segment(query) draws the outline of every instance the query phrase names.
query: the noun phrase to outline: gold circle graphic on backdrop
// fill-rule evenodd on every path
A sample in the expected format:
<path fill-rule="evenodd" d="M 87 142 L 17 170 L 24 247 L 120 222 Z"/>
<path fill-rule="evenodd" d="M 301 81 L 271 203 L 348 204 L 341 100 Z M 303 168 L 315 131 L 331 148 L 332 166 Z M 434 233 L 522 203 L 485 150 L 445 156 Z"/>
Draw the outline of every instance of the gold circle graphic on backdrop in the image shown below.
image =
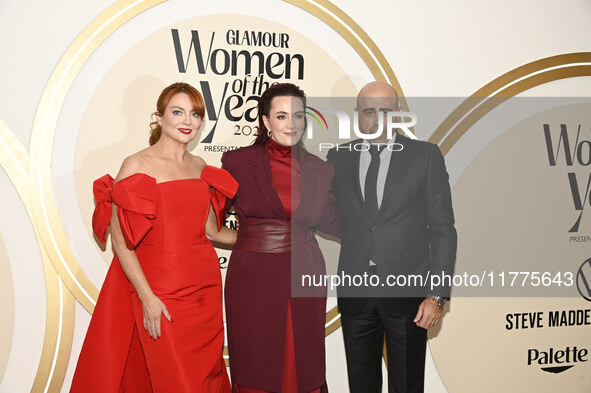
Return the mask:
<path fill-rule="evenodd" d="M 538 60 L 521 66 L 502 75 L 478 90 L 454 110 L 438 127 L 428 140 L 433 143 L 439 144 L 444 156 L 453 146 L 467 131 L 477 121 L 497 106 L 507 99 L 534 87 L 557 80 L 574 77 L 591 75 L 591 52 L 580 52 L 554 56 Z"/>
<path fill-rule="evenodd" d="M 66 51 L 54 69 L 42 94 L 33 125 L 28 162 L 28 179 L 17 176 L 10 176 L 15 184 L 29 183 L 27 189 L 31 204 L 30 214 L 45 258 L 57 272 L 57 281 L 50 279 L 53 269 L 46 268 L 48 308 L 56 310 L 56 314 L 48 312 L 43 352 L 32 391 L 59 391 L 65 374 L 73 336 L 74 307 L 70 300 L 70 292 L 88 312 L 92 313 L 99 292 L 80 268 L 69 247 L 62 220 L 54 200 L 51 176 L 51 160 L 54 136 L 60 111 L 74 79 L 88 59 L 107 37 L 124 24 L 144 11 L 166 0 L 122 0 L 115 3 L 96 18 L 83 30 Z M 327 0 L 309 1 L 293 1 L 288 2 L 314 15 L 334 29 L 353 47 L 364 61 L 376 79 L 390 82 L 402 92 L 391 68 L 378 48 L 364 31 L 347 15 Z M 327 335 L 341 326 L 336 307 L 327 313 Z M 63 285 L 69 290 L 64 293 Z"/>
<path fill-rule="evenodd" d="M 34 121 L 30 152 L 31 198 L 34 217 L 41 241 L 62 281 L 88 311 L 92 311 L 98 292 L 79 268 L 67 244 L 62 222 L 53 199 L 50 167 L 52 143 L 61 106 L 75 77 L 96 48 L 116 29 L 145 10 L 165 1 L 152 0 L 140 1 L 123 0 L 116 3 L 96 18 L 80 35 L 68 49 L 54 70 L 43 93 Z M 345 15 L 327 1 L 293 1 L 291 3 L 314 14 L 325 14 L 319 18 L 327 23 L 341 34 L 335 26 L 341 25 L 341 29 L 359 31 L 358 26 L 348 26 L 338 15 Z M 542 84 L 552 80 L 582 75 L 589 75 L 586 67 L 568 69 L 568 63 L 557 64 L 555 71 L 530 79 L 530 83 Z M 380 72 L 380 61 L 371 60 L 374 66 L 370 68 L 376 79 L 388 80 L 397 87 L 397 82 L 388 76 L 394 75 L 388 68 L 381 67 L 385 72 Z M 373 45 L 361 44 L 355 49 L 366 48 Z M 65 350 L 69 353 L 69 348 L 59 346 L 60 351 Z M 48 293 L 48 299 L 57 295 Z M 569 60 L 561 59 L 557 63 Z M 314 12 L 306 8 L 314 8 Z"/>
<path fill-rule="evenodd" d="M 494 329 L 505 329 L 504 325 L 491 324 L 491 318 L 478 318 L 475 313 L 478 309 L 495 318 L 494 320 L 504 322 L 505 313 L 510 312 L 546 309 L 583 308 L 586 307 L 582 299 L 458 298 L 446 306 L 447 312 L 451 306 L 457 313 L 444 318 L 443 324 L 429 332 L 429 343 L 434 360 L 443 381 L 449 389 L 460 391 L 473 391 L 475 378 L 482 382 L 481 391 L 485 386 L 493 392 L 509 388 L 509 381 L 511 390 L 538 389 L 542 386 L 555 389 L 563 385 L 565 380 L 558 376 L 540 373 L 539 370 L 520 368 L 525 360 L 515 356 L 515 350 L 532 343 L 523 341 L 523 335 L 505 336 L 501 346 L 497 339 L 499 335 Z M 445 156 L 471 127 L 495 108 L 510 98 L 534 87 L 550 82 L 579 76 L 591 76 L 591 52 L 559 55 L 539 60 L 517 68 L 499 77 L 480 89 L 463 102 L 442 123 L 432 135 L 429 141 L 439 144 Z M 505 167 L 517 145 L 523 146 L 523 139 L 532 136 L 525 132 L 517 135 L 521 139 L 521 145 L 507 142 L 506 134 L 502 134 L 487 146 L 467 168 L 467 171 L 462 176 L 473 180 L 474 173 L 485 173 L 474 169 Z M 500 206 L 524 206 L 524 195 L 497 195 L 489 191 L 495 181 L 493 177 L 485 177 L 490 180 L 491 186 L 479 183 L 470 195 L 470 200 L 481 201 L 488 211 Z M 483 241 L 495 238 L 494 232 L 481 231 L 477 233 L 472 225 L 466 234 L 467 243 L 476 245 L 469 249 L 458 249 L 458 256 L 461 250 L 467 260 L 475 261 L 472 248 L 483 249 Z M 566 338 L 560 330 L 544 331 L 535 329 L 522 331 L 531 339 L 546 342 L 550 336 L 555 345 L 561 345 Z M 588 391 L 583 385 L 586 383 L 581 377 L 589 371 L 581 368 L 571 373 L 581 391 Z M 469 198 L 464 186 L 469 180 L 463 182 L 459 180 L 454 188 L 454 197 Z M 499 146 L 504 146 L 505 150 L 501 150 L 508 155 L 502 162 L 491 161 L 491 151 L 499 151 Z M 516 240 L 512 242 L 504 242 L 503 256 L 515 241 L 522 241 L 523 230 L 515 229 L 512 233 Z M 472 372 L 474 379 L 468 379 L 464 375 L 470 365 L 478 364 Z M 520 173 L 529 170 L 532 164 L 521 160 Z M 473 216 L 468 209 L 458 209 L 458 219 L 461 215 Z M 479 213 L 480 221 L 490 228 L 492 223 Z M 481 346 L 470 345 L 475 342 L 481 342 L 483 335 L 494 341 L 485 340 Z M 502 386 L 493 386 L 485 378 L 493 378 Z M 581 330 L 571 330 L 568 338 L 579 334 L 581 336 Z M 461 361 L 453 362 L 454 356 L 460 356 Z M 511 354 L 507 351 L 507 346 L 515 349 Z M 497 218 L 505 215 L 495 210 Z M 496 203 L 486 203 L 487 197 Z M 495 366 L 493 361 L 487 358 L 499 360 Z M 460 206 L 468 205 L 467 199 Z M 535 386 L 530 382 L 535 381 L 539 385 Z M 517 370 L 512 375 L 509 370 Z M 498 256 L 492 259 L 501 261 Z M 514 125 L 507 132 L 516 128 Z M 507 368 L 504 373 L 501 367 Z M 503 197 L 502 202 L 496 200 Z M 540 194 L 539 189 L 534 194 Z M 477 240 L 481 236 L 480 244 Z"/>
<path fill-rule="evenodd" d="M 163 2 L 156 0 L 133 2 L 125 0 L 116 4 L 92 22 L 80 35 L 68 50 L 54 71 L 43 94 L 35 119 L 31 141 L 31 173 L 35 218 L 40 225 L 43 243 L 50 251 L 51 259 L 70 291 L 75 294 L 77 300 L 91 313 L 99 293 L 78 266 L 68 246 L 62 223 L 54 201 L 51 181 L 50 164 L 55 129 L 60 109 L 75 76 L 96 48 L 115 30 L 128 20 L 150 7 Z M 376 79 L 385 80 L 400 88 L 391 68 L 370 38 L 356 24 L 349 26 L 345 23 L 353 21 L 329 2 L 292 1 L 293 4 L 307 10 L 327 23 L 345 37 L 349 43 L 359 40 L 354 47 L 370 68 Z M 330 14 L 325 10 L 330 7 Z"/>
<path fill-rule="evenodd" d="M 89 311 L 93 308 L 98 292 L 79 268 L 68 246 L 61 219 L 54 204 L 51 183 L 51 150 L 55 129 L 62 104 L 73 81 L 83 65 L 93 52 L 109 35 L 123 24 L 138 14 L 163 1 L 147 0 L 145 1 L 119 1 L 107 9 L 87 26 L 68 48 L 54 69 L 42 94 L 33 125 L 28 161 L 20 162 L 27 155 L 19 151 L 25 149 L 15 149 L 12 167 L 26 168 L 26 175 L 11 178 L 14 184 L 20 187 L 19 193 L 26 205 L 38 239 L 44 265 L 47 299 L 46 329 L 41 357 L 31 392 L 59 392 L 64 379 L 72 346 L 75 306 L 74 297 Z M 20 192 L 25 184 L 27 189 L 26 195 Z"/>
<path fill-rule="evenodd" d="M 67 287 L 86 310 L 92 312 L 98 295 L 98 291 L 79 267 L 69 248 L 62 221 L 53 198 L 53 189 L 51 179 L 51 159 L 54 136 L 58 118 L 67 93 L 79 71 L 99 45 L 111 34 L 122 25 L 145 10 L 163 2 L 163 0 L 151 0 L 139 1 L 123 0 L 116 3 L 100 15 L 87 26 L 68 49 L 54 70 L 42 95 L 35 118 L 31 137 L 30 162 L 31 193 L 35 221 L 39 227 L 43 244 L 50 256 L 52 263 Z"/>
<path fill-rule="evenodd" d="M 152 0 L 140 1 L 122 0 L 111 7 L 97 18 L 82 32 L 68 49 L 54 70 L 43 93 L 35 119 L 31 139 L 31 194 L 33 202 L 34 217 L 39 227 L 42 241 L 49 254 L 53 264 L 65 284 L 85 309 L 92 313 L 98 295 L 98 291 L 79 267 L 69 248 L 62 221 L 53 198 L 50 166 L 55 130 L 60 111 L 68 91 L 76 75 L 95 50 L 109 35 L 123 24 L 147 9 L 163 2 L 162 0 Z M 375 44 L 363 30 L 347 15 L 328 1 L 290 1 L 288 2 L 309 12 L 330 26 L 349 42 L 368 66 L 376 79 L 388 81 L 401 91 L 399 84 L 391 68 Z M 340 321 L 333 316 L 338 314 L 336 307 L 327 314 L 327 335 L 340 326 Z"/>
<path fill-rule="evenodd" d="M 54 268 L 45 250 L 40 241 L 39 231 L 33 217 L 30 194 L 29 173 L 29 159 L 26 151 L 20 142 L 0 118 L 0 147 L 3 151 L 0 155 L 0 164 L 7 174 L 17 191 L 31 221 L 37 239 L 42 260 L 46 292 L 46 302 L 45 331 L 41 356 L 31 392 L 59 392 L 64 379 L 73 336 L 75 302 L 74 298 L 64 285 Z"/>

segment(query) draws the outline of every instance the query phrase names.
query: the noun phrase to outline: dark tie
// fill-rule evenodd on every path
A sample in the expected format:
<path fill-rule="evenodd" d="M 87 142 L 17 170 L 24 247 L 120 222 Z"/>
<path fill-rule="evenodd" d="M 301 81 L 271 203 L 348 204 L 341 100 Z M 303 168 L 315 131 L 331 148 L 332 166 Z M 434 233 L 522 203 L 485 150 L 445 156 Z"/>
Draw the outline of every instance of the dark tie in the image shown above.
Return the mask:
<path fill-rule="evenodd" d="M 378 211 L 377 182 L 378 173 L 380 165 L 380 154 L 381 150 L 378 150 L 378 145 L 373 143 L 370 147 L 369 152 L 371 155 L 371 161 L 366 175 L 364 192 L 366 208 L 372 221 L 376 218 Z"/>

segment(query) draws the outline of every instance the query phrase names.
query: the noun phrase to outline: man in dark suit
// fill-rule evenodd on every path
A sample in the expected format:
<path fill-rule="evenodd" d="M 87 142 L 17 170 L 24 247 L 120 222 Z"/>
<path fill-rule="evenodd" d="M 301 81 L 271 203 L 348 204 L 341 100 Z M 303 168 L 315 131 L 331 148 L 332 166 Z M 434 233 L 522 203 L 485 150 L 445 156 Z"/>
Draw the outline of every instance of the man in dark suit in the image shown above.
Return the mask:
<path fill-rule="evenodd" d="M 339 288 L 338 298 L 344 337 L 350 390 L 354 393 L 381 393 L 382 379 L 381 354 L 385 335 L 388 360 L 388 384 L 390 393 L 423 392 L 426 340 L 426 329 L 437 325 L 441 319 L 443 304 L 448 300 L 449 286 L 430 287 L 430 276 L 453 273 L 457 242 L 448 176 L 442 154 L 435 144 L 411 139 L 397 132 L 387 141 L 387 112 L 400 110 L 396 89 L 384 82 L 372 82 L 363 87 L 357 98 L 358 129 L 369 138 L 356 140 L 329 151 L 327 158 L 335 167 L 333 186 L 342 223 L 341 250 L 339 260 L 339 276 L 365 277 L 364 283 L 369 285 L 356 286 L 354 279 Z M 382 116 L 383 133 L 375 139 L 369 139 L 376 133 Z"/>

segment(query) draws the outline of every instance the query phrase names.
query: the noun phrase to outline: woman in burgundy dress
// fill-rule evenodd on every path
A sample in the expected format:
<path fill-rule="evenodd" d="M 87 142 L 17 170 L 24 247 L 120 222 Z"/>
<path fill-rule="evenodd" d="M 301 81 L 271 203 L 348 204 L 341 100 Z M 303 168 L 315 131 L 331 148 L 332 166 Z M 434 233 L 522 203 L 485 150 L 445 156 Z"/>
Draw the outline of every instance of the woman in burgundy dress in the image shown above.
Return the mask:
<path fill-rule="evenodd" d="M 189 153 L 186 146 L 197 136 L 204 113 L 204 103 L 201 94 L 191 86 L 183 83 L 176 83 L 164 89 L 158 100 L 149 147 L 125 159 L 115 182 L 108 174 L 94 182 L 94 192 L 97 205 L 93 217 L 93 228 L 99 239 L 104 243 L 109 222 L 115 256 L 103 284 L 78 362 L 71 389 L 75 393 L 159 392 L 181 393 L 230 393 L 230 386 L 223 357 L 222 285 L 217 255 L 209 239 L 232 244 L 235 240 L 235 232 L 221 227 L 225 211 L 225 198 L 234 196 L 237 182 L 224 170 L 206 165 L 202 159 Z"/>
<path fill-rule="evenodd" d="M 240 222 L 237 240 L 230 259 L 225 285 L 226 314 L 231 375 L 234 393 L 250 393 L 271 392 L 294 393 L 327 392 L 325 373 L 325 330 L 326 288 L 306 288 L 301 286 L 302 274 L 325 275 L 325 264 L 314 234 L 315 230 L 338 235 L 340 227 L 331 184 L 334 172 L 332 166 L 306 151 L 301 141 L 306 125 L 304 92 L 294 85 L 285 83 L 272 86 L 262 94 L 258 105 L 259 121 L 259 134 L 253 145 L 224 153 L 222 164 L 239 183 L 239 188 L 232 202 Z"/>

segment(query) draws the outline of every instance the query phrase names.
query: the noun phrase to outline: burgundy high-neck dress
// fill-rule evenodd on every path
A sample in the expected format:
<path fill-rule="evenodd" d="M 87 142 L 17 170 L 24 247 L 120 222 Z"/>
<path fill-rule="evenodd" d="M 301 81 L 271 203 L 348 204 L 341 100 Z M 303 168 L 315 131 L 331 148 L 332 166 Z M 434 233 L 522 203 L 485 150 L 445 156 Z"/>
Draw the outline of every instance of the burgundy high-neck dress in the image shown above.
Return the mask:
<path fill-rule="evenodd" d="M 325 274 L 324 260 L 313 233 L 317 229 L 322 232 L 339 235 L 340 227 L 331 185 L 334 172 L 332 166 L 302 149 L 281 146 L 271 140 L 266 144 L 259 144 L 224 153 L 222 160 L 224 166 L 240 184 L 233 203 L 240 220 L 239 236 L 248 229 L 249 219 L 267 220 L 306 229 L 311 235 L 308 240 L 285 252 L 257 252 L 235 247 L 230 258 L 225 287 L 227 328 L 231 375 L 234 393 L 280 392 L 285 393 L 314 393 L 327 392 L 325 373 L 325 319 L 326 307 L 325 288 L 297 289 L 301 274 Z M 257 233 L 262 240 L 273 235 L 269 233 Z"/>

